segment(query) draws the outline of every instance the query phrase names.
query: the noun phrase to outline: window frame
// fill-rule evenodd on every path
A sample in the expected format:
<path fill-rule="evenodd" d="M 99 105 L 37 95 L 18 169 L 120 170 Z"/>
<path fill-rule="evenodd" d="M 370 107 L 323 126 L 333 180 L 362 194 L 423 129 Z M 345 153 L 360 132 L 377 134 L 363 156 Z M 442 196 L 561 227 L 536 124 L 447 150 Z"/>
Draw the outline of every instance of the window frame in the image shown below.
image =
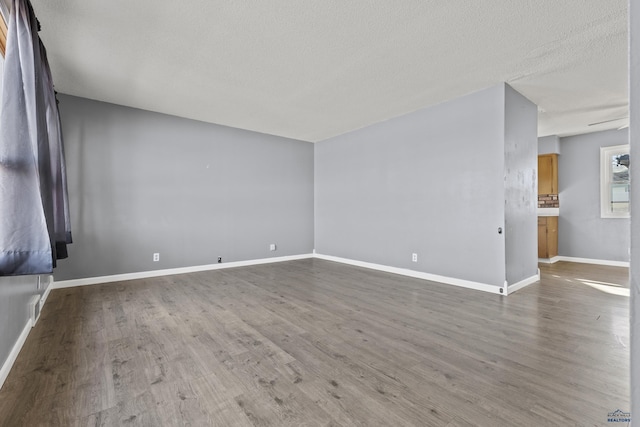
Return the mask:
<path fill-rule="evenodd" d="M 622 145 L 600 147 L 600 204 L 601 218 L 630 218 L 630 212 L 629 208 L 626 212 L 614 212 L 610 211 L 609 207 L 611 204 L 611 183 L 610 178 L 613 172 L 612 171 L 611 157 L 615 155 L 629 154 L 630 148 L 630 144 L 624 144 Z"/>
<path fill-rule="evenodd" d="M 8 29 L 3 14 L 4 10 L 3 9 L 3 5 L 0 5 L 0 53 L 3 57 L 5 56 L 6 48 L 6 41 Z"/>

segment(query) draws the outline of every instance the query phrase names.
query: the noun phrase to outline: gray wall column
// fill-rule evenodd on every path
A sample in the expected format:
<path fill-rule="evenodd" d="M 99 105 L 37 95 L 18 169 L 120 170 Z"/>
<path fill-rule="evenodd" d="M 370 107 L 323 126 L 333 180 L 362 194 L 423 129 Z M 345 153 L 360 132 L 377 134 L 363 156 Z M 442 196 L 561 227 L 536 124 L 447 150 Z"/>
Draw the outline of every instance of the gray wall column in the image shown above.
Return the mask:
<path fill-rule="evenodd" d="M 505 84 L 505 136 L 504 142 L 505 164 L 505 245 L 506 279 L 510 286 L 536 275 L 538 267 L 537 262 L 537 160 L 538 150 L 537 127 L 537 106 L 509 86 Z"/>

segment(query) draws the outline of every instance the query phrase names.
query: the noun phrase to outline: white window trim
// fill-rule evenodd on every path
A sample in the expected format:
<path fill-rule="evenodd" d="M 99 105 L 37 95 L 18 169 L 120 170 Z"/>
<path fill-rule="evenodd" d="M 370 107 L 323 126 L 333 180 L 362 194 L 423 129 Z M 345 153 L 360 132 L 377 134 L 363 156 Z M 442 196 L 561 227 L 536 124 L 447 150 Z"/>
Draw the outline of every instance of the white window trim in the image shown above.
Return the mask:
<path fill-rule="evenodd" d="M 600 181 L 601 213 L 601 218 L 630 218 L 630 213 L 614 213 L 609 211 L 608 207 L 610 203 L 609 186 L 608 178 L 611 176 L 611 156 L 618 154 L 628 154 L 630 149 L 630 144 L 623 144 L 623 145 L 600 147 Z"/>

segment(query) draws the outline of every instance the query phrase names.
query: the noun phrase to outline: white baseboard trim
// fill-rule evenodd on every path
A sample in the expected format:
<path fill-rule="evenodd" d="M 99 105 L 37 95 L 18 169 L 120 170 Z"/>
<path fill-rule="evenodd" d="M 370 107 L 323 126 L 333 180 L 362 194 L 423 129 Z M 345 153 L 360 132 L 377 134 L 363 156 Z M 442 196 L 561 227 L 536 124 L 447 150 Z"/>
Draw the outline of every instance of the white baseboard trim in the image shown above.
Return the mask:
<path fill-rule="evenodd" d="M 538 268 L 537 273 L 537 274 L 530 277 L 522 280 L 514 284 L 507 286 L 507 295 L 511 294 L 531 284 L 538 282 L 540 279 L 540 271 Z"/>
<path fill-rule="evenodd" d="M 395 274 L 447 284 L 498 294 L 503 294 L 504 290 L 502 287 L 488 284 L 427 273 L 401 268 L 354 260 L 315 253 L 314 258 L 337 262 L 350 265 L 382 271 Z"/>
<path fill-rule="evenodd" d="M 540 270 L 538 274 L 511 285 L 501 287 L 484 283 L 416 271 L 408 269 L 389 266 L 316 253 L 314 248 L 313 253 L 297 255 L 240 261 L 151 271 L 60 281 L 52 281 L 43 295 L 42 300 L 46 301 L 51 289 L 58 289 L 72 287 L 148 278 L 205 271 L 248 266 L 312 258 L 316 258 L 411 277 L 498 294 L 507 295 L 536 282 L 540 280 Z M 628 262 L 601 260 L 560 256 L 547 259 L 539 259 L 539 263 L 553 263 L 561 261 L 628 267 Z"/>
<path fill-rule="evenodd" d="M 557 261 L 564 261 L 578 263 L 582 263 L 602 265 L 608 266 L 627 267 L 631 266 L 629 262 L 622 261 L 604 260 L 584 258 L 571 257 L 565 256 L 557 256 Z"/>
<path fill-rule="evenodd" d="M 29 318 L 27 322 L 12 349 L 7 358 L 0 369 L 0 389 L 1 389 L 13 366 L 25 342 L 32 327 L 31 321 Z"/>
<path fill-rule="evenodd" d="M 68 280 L 58 282 L 54 281 L 52 287 L 56 289 L 91 285 L 114 282 L 156 277 L 197 272 L 222 269 L 249 266 L 272 263 L 312 258 L 314 254 L 303 254 L 297 255 L 258 259 L 197 266 L 186 267 L 149 271 L 105 276 Z"/>
<path fill-rule="evenodd" d="M 561 260 L 559 256 L 553 256 L 555 257 L 547 258 L 538 258 L 538 262 L 541 263 L 548 264 L 552 264 L 557 262 Z"/>

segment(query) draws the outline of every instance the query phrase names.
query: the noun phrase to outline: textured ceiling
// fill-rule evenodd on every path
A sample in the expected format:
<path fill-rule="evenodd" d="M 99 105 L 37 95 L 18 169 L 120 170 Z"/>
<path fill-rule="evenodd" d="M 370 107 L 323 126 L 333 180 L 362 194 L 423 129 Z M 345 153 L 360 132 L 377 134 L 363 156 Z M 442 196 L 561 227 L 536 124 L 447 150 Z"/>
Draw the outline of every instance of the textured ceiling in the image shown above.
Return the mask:
<path fill-rule="evenodd" d="M 625 119 L 592 126 L 588 124 L 628 117 L 627 74 L 627 0 L 490 0 L 397 0 L 295 0 L 247 1 L 175 0 L 31 0 L 42 25 L 41 37 L 47 47 L 57 90 L 64 93 L 210 122 L 309 141 L 318 141 L 441 102 L 505 81 L 539 106 L 539 135 L 567 135 L 621 127 Z"/>

